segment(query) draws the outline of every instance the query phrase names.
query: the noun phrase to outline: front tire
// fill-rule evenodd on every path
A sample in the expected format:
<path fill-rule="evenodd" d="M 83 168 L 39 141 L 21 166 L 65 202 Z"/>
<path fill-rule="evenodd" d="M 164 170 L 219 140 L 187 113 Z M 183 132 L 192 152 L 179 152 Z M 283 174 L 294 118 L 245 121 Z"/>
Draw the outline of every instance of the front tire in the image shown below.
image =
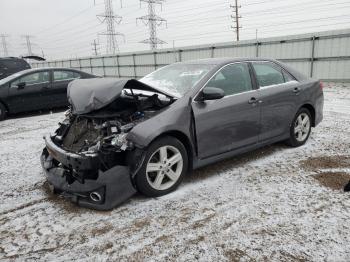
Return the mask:
<path fill-rule="evenodd" d="M 0 121 L 4 120 L 6 118 L 7 114 L 7 112 L 5 107 L 0 101 Z"/>
<path fill-rule="evenodd" d="M 168 136 L 160 138 L 151 143 L 146 152 L 145 158 L 141 167 L 135 178 L 136 188 L 143 194 L 152 197 L 164 195 L 176 189 L 183 179 L 188 170 L 188 157 L 186 149 L 182 143 L 178 139 Z"/>
<path fill-rule="evenodd" d="M 288 144 L 293 147 L 297 147 L 302 145 L 305 144 L 309 137 L 311 132 L 311 126 L 312 120 L 311 115 L 309 110 L 305 108 L 301 108 L 297 113 L 294 118 L 291 125 L 290 130 L 290 137 L 287 141 L 287 145 Z"/>

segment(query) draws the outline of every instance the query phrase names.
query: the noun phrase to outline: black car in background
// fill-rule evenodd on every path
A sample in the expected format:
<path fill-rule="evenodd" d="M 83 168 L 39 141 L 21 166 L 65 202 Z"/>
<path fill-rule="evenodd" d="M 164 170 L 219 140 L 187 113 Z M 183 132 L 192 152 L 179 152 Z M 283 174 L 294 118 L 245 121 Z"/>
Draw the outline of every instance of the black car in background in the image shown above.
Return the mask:
<path fill-rule="evenodd" d="M 0 59 L 0 79 L 6 78 L 7 77 L 13 74 L 23 70 L 29 69 L 31 68 L 29 64 L 23 59 L 22 58 L 10 57 L 3 57 L 1 58 Z"/>
<path fill-rule="evenodd" d="M 23 112 L 67 106 L 68 105 L 67 94 L 67 87 L 69 82 L 75 79 L 94 78 L 96 76 L 77 70 L 65 68 L 41 68 L 39 69 L 30 69 L 19 72 L 0 80 L 0 120 L 5 119 L 7 114 L 11 114 Z"/>

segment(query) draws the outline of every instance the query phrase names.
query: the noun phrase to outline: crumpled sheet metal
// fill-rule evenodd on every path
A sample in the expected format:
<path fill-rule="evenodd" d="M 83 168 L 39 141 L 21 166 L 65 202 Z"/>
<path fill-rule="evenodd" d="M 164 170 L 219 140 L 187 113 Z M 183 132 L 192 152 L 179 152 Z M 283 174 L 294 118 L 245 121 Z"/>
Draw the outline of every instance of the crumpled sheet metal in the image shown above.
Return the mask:
<path fill-rule="evenodd" d="M 95 110 L 101 109 L 103 107 L 109 104 L 121 95 L 123 88 L 130 79 L 108 78 L 94 78 L 90 79 L 77 79 L 70 82 L 68 86 L 67 93 L 68 100 L 72 107 L 73 114 L 85 114 Z"/>

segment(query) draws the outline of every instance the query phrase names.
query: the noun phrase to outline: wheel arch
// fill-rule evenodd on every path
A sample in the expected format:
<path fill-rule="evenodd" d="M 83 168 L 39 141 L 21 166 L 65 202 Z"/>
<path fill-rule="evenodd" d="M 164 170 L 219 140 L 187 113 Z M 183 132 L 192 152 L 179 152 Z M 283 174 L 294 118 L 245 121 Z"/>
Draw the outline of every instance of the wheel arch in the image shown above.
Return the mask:
<path fill-rule="evenodd" d="M 314 106 L 309 103 L 306 103 L 302 105 L 298 110 L 298 112 L 301 108 L 305 108 L 308 109 L 311 115 L 311 116 L 312 127 L 315 127 L 316 112 Z"/>

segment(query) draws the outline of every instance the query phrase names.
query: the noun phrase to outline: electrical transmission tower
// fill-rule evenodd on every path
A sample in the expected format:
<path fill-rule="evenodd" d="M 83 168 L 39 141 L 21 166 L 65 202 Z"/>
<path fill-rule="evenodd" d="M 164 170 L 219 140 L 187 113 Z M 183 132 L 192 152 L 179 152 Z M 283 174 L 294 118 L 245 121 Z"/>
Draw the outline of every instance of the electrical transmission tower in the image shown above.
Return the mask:
<path fill-rule="evenodd" d="M 116 36 L 122 36 L 124 39 L 124 34 L 120 33 L 121 32 L 116 32 L 115 27 L 116 24 L 120 24 L 122 17 L 115 14 L 114 15 L 112 0 L 104 0 L 105 9 L 105 13 L 97 16 L 99 20 L 107 25 L 107 31 L 103 33 L 100 33 L 100 35 L 106 35 L 107 37 L 107 48 L 106 50 L 107 54 L 115 54 L 118 50 L 119 52 L 119 48 Z"/>
<path fill-rule="evenodd" d="M 25 44 L 27 48 L 27 55 L 33 55 L 32 49 L 33 43 L 31 42 L 31 38 L 33 38 L 33 36 L 29 35 L 24 35 L 22 36 L 25 40 Z"/>
<path fill-rule="evenodd" d="M 235 5 L 230 5 L 230 9 L 231 7 L 233 10 L 233 15 L 231 15 L 231 19 L 232 18 L 235 25 L 230 27 L 236 31 L 236 41 L 239 41 L 239 29 L 242 28 L 239 23 L 239 19 L 242 18 L 239 14 L 239 8 L 241 8 L 242 7 L 238 5 L 238 0 L 235 0 Z"/>
<path fill-rule="evenodd" d="M 2 34 L 0 35 L 2 48 L 3 50 L 3 54 L 5 57 L 8 56 L 8 51 L 6 38 L 10 36 L 8 35 Z"/>
<path fill-rule="evenodd" d="M 142 1 L 148 3 L 148 15 L 147 15 L 137 18 L 137 20 L 141 20 L 145 25 L 149 27 L 149 32 L 150 36 L 149 39 L 147 39 L 140 42 L 143 43 L 150 44 L 151 51 L 152 50 L 157 49 L 157 45 L 167 43 L 157 37 L 157 26 L 159 26 L 165 22 L 166 24 L 166 20 L 156 15 L 155 10 L 155 5 L 158 4 L 162 5 L 162 3 L 166 0 L 140 0 L 140 6 Z"/>
<path fill-rule="evenodd" d="M 99 54 L 99 46 L 98 48 L 99 44 L 96 40 L 95 38 L 92 44 L 91 42 L 91 44 L 93 48 L 92 51 L 93 49 L 93 54 L 96 56 L 100 55 Z"/>

